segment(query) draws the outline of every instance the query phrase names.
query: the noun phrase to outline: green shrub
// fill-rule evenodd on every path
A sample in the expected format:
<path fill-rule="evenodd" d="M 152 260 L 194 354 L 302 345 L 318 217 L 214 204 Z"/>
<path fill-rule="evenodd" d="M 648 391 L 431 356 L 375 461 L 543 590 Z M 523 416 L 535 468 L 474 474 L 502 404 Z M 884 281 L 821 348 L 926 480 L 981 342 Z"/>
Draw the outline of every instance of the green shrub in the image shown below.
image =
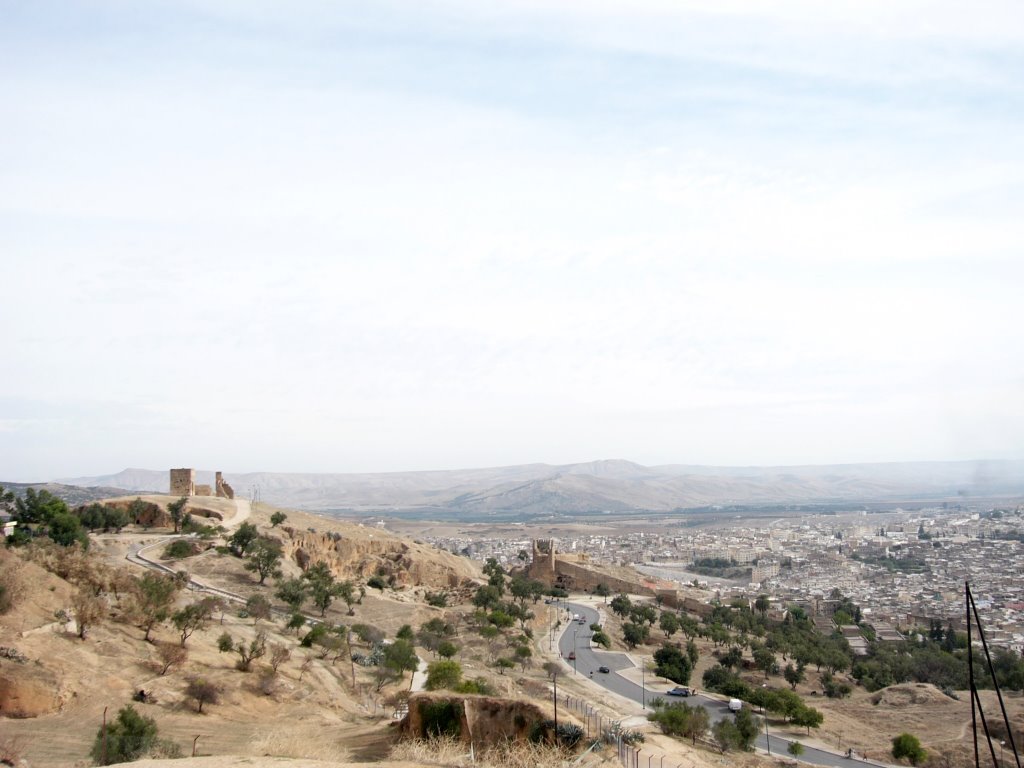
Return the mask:
<path fill-rule="evenodd" d="M 425 685 L 426 690 L 451 689 L 456 689 L 462 681 L 462 671 L 461 666 L 458 662 L 449 660 L 440 660 L 428 664 L 427 679 Z"/>
<path fill-rule="evenodd" d="M 163 559 L 174 559 L 174 560 L 186 558 L 195 555 L 196 551 L 193 543 L 186 539 L 177 539 L 164 548 Z"/>
<path fill-rule="evenodd" d="M 116 720 L 106 726 L 106 739 L 104 739 L 104 726 L 100 727 L 91 751 L 91 756 L 96 764 L 103 765 L 134 761 L 146 754 L 157 741 L 157 725 L 153 719 L 139 714 L 129 705 L 119 710 Z M 104 740 L 107 744 L 104 750 Z"/>
<path fill-rule="evenodd" d="M 463 694 L 494 695 L 496 691 L 484 678 L 478 677 L 472 680 L 464 680 L 457 685 L 454 689 L 455 692 Z"/>
<path fill-rule="evenodd" d="M 892 756 L 897 760 L 905 758 L 913 765 L 915 766 L 924 761 L 927 753 L 923 748 L 918 738 L 908 733 L 903 733 L 892 740 Z"/>

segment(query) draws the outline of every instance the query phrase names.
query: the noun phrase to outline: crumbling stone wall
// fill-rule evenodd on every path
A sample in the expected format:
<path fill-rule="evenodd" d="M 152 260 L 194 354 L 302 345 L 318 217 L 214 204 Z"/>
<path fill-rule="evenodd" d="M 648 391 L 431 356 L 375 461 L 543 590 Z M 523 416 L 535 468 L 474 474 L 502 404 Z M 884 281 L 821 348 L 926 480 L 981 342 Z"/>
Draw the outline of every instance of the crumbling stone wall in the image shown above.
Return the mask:
<path fill-rule="evenodd" d="M 682 609 L 689 613 L 694 614 L 702 618 L 709 615 L 713 612 L 714 606 L 699 600 L 693 597 L 685 595 L 674 589 L 658 589 L 657 596 L 661 598 L 664 605 L 678 610 Z"/>
<path fill-rule="evenodd" d="M 549 585 L 553 585 L 556 577 L 555 563 L 556 545 L 555 540 L 533 540 L 532 545 L 532 558 L 528 570 L 528 576 Z"/>
<path fill-rule="evenodd" d="M 222 498 L 234 499 L 234 493 L 233 489 L 223 478 L 222 472 L 217 471 L 215 475 L 215 486 L 216 496 Z"/>
<path fill-rule="evenodd" d="M 170 495 L 179 497 L 184 496 L 190 497 L 195 495 L 195 470 L 192 468 L 172 468 L 170 471 Z"/>
<path fill-rule="evenodd" d="M 635 594 L 654 595 L 654 590 L 652 586 L 643 582 L 639 576 L 636 580 L 625 579 L 602 573 L 586 564 L 586 558 L 581 555 L 566 555 L 558 556 L 554 540 L 534 540 L 533 545 L 533 557 L 528 569 L 528 577 L 541 581 L 547 585 L 573 591 L 591 591 L 603 582 L 613 592 L 621 592 Z"/>
<path fill-rule="evenodd" d="M 610 588 L 612 593 L 624 593 L 654 596 L 655 592 L 652 586 L 643 582 L 639 578 L 635 581 L 620 578 L 601 573 L 583 565 L 569 562 L 558 558 L 555 565 L 556 573 L 555 586 L 571 591 L 581 591 L 592 592 L 601 582 Z"/>

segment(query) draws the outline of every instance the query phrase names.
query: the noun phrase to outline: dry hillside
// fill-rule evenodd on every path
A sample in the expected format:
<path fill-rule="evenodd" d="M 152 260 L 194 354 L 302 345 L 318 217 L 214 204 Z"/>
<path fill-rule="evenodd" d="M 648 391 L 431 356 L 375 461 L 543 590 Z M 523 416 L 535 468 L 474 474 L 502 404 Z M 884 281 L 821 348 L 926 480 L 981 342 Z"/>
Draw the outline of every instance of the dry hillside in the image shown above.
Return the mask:
<path fill-rule="evenodd" d="M 138 613 L 140 567 L 125 561 L 125 555 L 139 548 L 158 561 L 170 531 L 129 527 L 123 533 L 94 535 L 90 553 L 48 545 L 0 551 L 0 572 L 14 588 L 15 606 L 0 617 L 0 711 L 0 759 L 13 754 L 33 768 L 91 764 L 89 753 L 105 713 L 109 721 L 127 704 L 156 721 L 161 737 L 185 754 L 210 755 L 233 764 L 226 756 L 292 758 L 342 764 L 386 760 L 395 746 L 394 708 L 408 693 L 411 675 L 381 676 L 381 667 L 363 667 L 350 662 L 345 644 L 301 647 L 298 640 L 309 628 L 286 629 L 281 613 L 261 620 L 247 615 L 240 603 L 226 601 L 184 643 L 184 658 L 168 665 L 183 641 L 172 621 L 157 621 L 147 643 Z M 381 573 L 388 564 L 396 570 L 392 588 L 372 589 L 349 612 L 340 600 L 331 605 L 323 620 L 392 638 L 404 623 L 416 627 L 435 617 L 461 634 L 452 638 L 465 646 L 459 657 L 468 677 L 476 677 L 502 698 L 529 698 L 545 690 L 526 675 L 506 675 L 489 664 L 493 648 L 477 645 L 466 635 L 469 606 L 440 608 L 425 605 L 423 594 L 448 584 L 468 584 L 478 572 L 474 564 L 377 530 L 332 523 L 291 512 L 285 526 L 269 527 L 269 510 L 257 508 L 244 517 L 264 534 L 281 540 L 285 548 L 284 577 L 299 574 L 298 550 L 328 561 L 339 578 Z M 245 598 L 260 594 L 279 607 L 271 581 L 261 587 L 240 559 L 211 547 L 199 555 L 166 564 Z M 248 673 L 235 669 L 240 655 L 217 648 L 222 633 L 244 647 L 264 639 L 266 655 L 255 658 Z M 390 765 L 438 765 L 434 753 L 403 748 Z M 188 685 L 200 680 L 218 694 L 200 708 Z M 171 610 L 197 603 L 203 594 L 180 588 Z M 351 652 L 369 655 L 372 641 L 351 633 Z M 241 523 L 223 502 L 222 518 L 229 527 Z M 96 609 L 81 634 L 75 616 L 90 617 L 86 605 Z M 432 659 L 431 651 L 418 648 L 420 658 Z M 132 701 L 139 691 L 146 691 L 145 702 Z M 456 599 L 463 589 L 446 590 Z M 545 765 L 534 756 L 529 765 Z"/>

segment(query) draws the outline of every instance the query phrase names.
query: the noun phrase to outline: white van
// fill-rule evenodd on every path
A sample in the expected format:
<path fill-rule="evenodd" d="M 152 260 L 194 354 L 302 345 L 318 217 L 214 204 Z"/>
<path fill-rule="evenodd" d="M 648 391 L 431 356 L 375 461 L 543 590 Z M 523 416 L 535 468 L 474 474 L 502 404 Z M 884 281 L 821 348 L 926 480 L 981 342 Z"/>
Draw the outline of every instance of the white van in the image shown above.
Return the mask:
<path fill-rule="evenodd" d="M 729 701 L 728 706 L 729 710 L 734 713 L 739 712 L 742 708 L 742 701 L 732 697 Z"/>

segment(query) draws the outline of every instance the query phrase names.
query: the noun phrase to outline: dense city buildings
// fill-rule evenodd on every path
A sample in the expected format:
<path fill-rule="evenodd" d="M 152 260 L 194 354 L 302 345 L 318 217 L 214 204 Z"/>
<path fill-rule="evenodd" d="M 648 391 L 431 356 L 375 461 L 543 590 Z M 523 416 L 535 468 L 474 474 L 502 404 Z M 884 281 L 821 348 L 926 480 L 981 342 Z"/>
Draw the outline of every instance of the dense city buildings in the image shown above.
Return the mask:
<path fill-rule="evenodd" d="M 964 628 L 964 583 L 969 581 L 990 643 L 1021 651 L 1024 647 L 1024 511 L 1021 507 L 995 508 L 948 507 L 780 517 L 745 517 L 691 528 L 685 519 L 625 527 L 619 533 L 583 533 L 585 525 L 558 539 L 559 552 L 582 553 L 595 565 L 630 565 L 647 575 L 701 588 L 707 600 L 750 599 L 766 593 L 779 608 L 798 604 L 816 616 L 830 618 L 837 603 L 835 589 L 861 607 L 863 620 L 877 633 L 899 638 L 898 632 L 929 626 L 935 620 L 959 630 Z M 479 560 L 494 557 L 508 567 L 524 563 L 531 549 L 531 538 L 522 536 L 434 538 L 437 545 Z"/>

